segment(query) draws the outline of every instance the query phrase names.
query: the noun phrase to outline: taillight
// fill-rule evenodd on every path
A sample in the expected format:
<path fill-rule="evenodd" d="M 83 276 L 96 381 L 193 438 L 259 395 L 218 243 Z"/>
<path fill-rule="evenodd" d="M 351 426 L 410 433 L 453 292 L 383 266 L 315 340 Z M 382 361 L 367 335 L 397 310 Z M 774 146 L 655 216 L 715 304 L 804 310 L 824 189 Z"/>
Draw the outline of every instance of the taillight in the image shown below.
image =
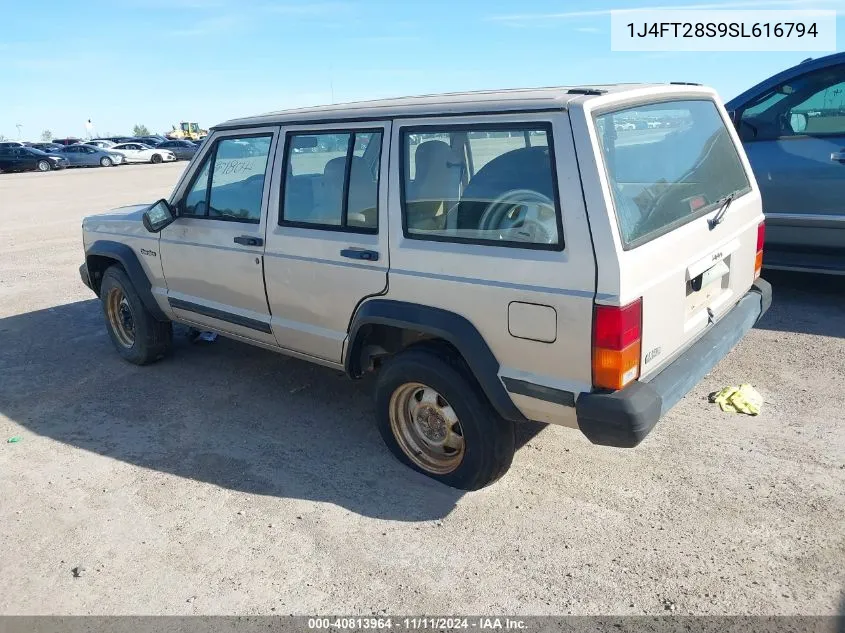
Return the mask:
<path fill-rule="evenodd" d="M 638 299 L 624 307 L 596 305 L 594 309 L 593 344 L 593 357 L 592 370 L 594 387 L 616 390 L 620 389 L 639 377 L 640 373 L 642 306 L 642 300 Z"/>
<path fill-rule="evenodd" d="M 765 237 L 765 223 L 761 222 L 758 226 L 757 231 L 757 239 L 754 277 L 756 280 L 761 274 L 763 259 L 763 252 Z"/>

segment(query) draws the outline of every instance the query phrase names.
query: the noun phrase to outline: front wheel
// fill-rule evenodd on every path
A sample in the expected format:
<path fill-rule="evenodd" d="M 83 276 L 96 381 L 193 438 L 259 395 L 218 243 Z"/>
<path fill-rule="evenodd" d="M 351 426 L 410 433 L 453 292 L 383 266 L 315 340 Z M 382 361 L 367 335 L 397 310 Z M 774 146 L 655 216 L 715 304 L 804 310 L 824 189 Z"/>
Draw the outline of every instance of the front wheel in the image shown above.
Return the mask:
<path fill-rule="evenodd" d="M 162 162 L 162 156 L 158 154 L 154 154 L 151 158 L 151 163 L 154 164 L 158 164 Z"/>
<path fill-rule="evenodd" d="M 100 161 L 100 165 L 103 167 L 110 167 L 113 165 L 113 161 L 108 157 L 102 157 Z"/>
<path fill-rule="evenodd" d="M 172 325 L 170 321 L 164 322 L 158 321 L 146 308 L 127 274 L 120 266 L 114 265 L 107 269 L 102 278 L 100 294 L 109 335 L 117 351 L 125 360 L 138 365 L 148 364 L 165 356 L 172 346 Z"/>
<path fill-rule="evenodd" d="M 49 162 L 45 160 L 40 160 L 37 164 L 37 169 L 41 172 L 45 172 L 50 171 L 51 167 Z"/>
<path fill-rule="evenodd" d="M 467 490 L 476 490 L 492 483 L 504 474 L 510 466 L 515 452 L 514 425 L 497 414 L 463 362 L 449 350 L 420 347 L 406 350 L 389 359 L 378 375 L 375 395 L 377 423 L 381 435 L 391 452 L 406 465 L 451 487 Z"/>

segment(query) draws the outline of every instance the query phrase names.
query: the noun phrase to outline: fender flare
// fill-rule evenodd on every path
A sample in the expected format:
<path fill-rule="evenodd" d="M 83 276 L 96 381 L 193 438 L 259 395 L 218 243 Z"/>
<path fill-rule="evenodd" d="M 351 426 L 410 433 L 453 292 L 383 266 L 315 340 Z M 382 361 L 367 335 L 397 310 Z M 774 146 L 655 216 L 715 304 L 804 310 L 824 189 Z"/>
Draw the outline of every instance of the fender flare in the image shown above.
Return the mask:
<path fill-rule="evenodd" d="M 503 418 L 515 422 L 523 422 L 527 420 L 514 404 L 498 375 L 500 364 L 482 336 L 471 322 L 461 315 L 442 309 L 401 301 L 382 299 L 371 299 L 360 305 L 353 318 L 349 330 L 349 343 L 343 365 L 348 375 L 355 378 L 358 372 L 352 362 L 360 356 L 364 338 L 360 331 L 366 325 L 384 325 L 423 332 L 446 341 L 458 350 L 493 407 Z"/>
<path fill-rule="evenodd" d="M 90 269 L 90 257 L 95 256 L 116 260 L 123 267 L 147 310 L 159 321 L 169 321 L 167 315 L 161 310 L 152 293 L 152 285 L 135 252 L 127 244 L 106 240 L 97 240 L 86 251 L 86 265 Z M 99 288 L 94 291 L 98 293 Z"/>

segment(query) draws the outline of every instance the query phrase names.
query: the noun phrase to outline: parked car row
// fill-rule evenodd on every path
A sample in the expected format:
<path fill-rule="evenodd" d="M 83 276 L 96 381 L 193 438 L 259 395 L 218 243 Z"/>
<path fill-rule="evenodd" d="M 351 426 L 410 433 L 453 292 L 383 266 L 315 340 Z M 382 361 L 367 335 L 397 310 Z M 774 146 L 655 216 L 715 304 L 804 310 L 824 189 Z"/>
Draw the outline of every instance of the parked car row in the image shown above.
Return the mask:
<path fill-rule="evenodd" d="M 2 146 L 0 150 L 0 171 L 40 171 L 44 172 L 56 169 L 63 169 L 68 166 L 69 162 L 66 157 L 47 153 L 33 147 L 24 147 Z"/>
<path fill-rule="evenodd" d="M 0 142 L 0 171 L 47 171 L 79 166 L 98 166 L 107 167 L 130 163 L 148 163 L 155 164 L 180 160 L 190 160 L 199 148 L 199 143 L 187 140 L 171 140 L 160 136 L 152 135 L 143 137 L 113 137 L 93 139 L 85 141 L 73 138 L 55 139 L 51 142 L 32 143 L 15 141 Z"/>

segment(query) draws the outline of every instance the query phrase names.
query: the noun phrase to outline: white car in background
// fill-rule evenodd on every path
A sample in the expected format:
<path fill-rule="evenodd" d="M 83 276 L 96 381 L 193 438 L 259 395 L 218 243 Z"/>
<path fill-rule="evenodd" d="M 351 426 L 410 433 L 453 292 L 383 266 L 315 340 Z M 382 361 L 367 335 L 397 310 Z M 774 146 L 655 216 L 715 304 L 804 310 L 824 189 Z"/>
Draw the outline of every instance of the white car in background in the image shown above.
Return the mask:
<path fill-rule="evenodd" d="M 163 162 L 171 162 L 176 160 L 175 154 L 167 149 L 158 149 L 152 148 L 148 145 L 140 143 L 130 143 L 115 144 L 110 151 L 119 153 L 123 155 L 126 163 L 151 163 L 155 164 Z"/>

